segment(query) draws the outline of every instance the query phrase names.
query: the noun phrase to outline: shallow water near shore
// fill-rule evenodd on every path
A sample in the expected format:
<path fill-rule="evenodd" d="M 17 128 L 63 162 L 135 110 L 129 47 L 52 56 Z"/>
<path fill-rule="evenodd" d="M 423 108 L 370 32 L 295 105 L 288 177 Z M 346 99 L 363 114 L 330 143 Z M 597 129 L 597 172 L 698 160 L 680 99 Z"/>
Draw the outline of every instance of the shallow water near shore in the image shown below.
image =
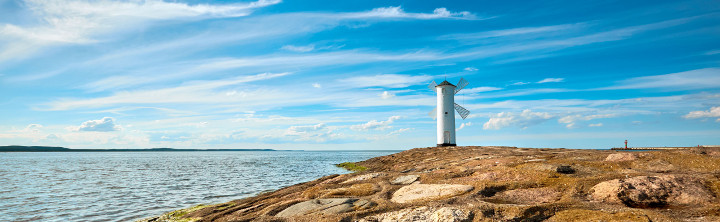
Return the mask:
<path fill-rule="evenodd" d="M 130 221 L 200 204 L 219 203 L 250 196 L 266 190 L 272 190 L 332 174 L 349 173 L 333 165 L 337 163 L 361 161 L 369 158 L 391 154 L 398 151 L 321 151 L 315 152 L 303 151 L 221 152 L 124 152 L 60 153 L 0 153 L 0 221 Z"/>

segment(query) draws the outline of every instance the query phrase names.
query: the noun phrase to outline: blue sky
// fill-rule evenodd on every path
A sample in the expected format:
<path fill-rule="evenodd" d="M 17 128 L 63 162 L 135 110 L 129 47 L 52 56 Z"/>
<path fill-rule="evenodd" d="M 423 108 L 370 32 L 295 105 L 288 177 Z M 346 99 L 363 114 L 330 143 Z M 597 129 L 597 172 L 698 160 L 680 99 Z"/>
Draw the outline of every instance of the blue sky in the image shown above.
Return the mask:
<path fill-rule="evenodd" d="M 503 145 L 529 147 L 601 148 L 620 146 L 626 138 L 632 146 L 687 146 L 720 144 L 720 4 L 716 1 L 436 1 L 132 1 L 0 0 L 0 145 L 52 145 L 76 148 L 257 148 L 321 150 L 370 149 L 405 149 L 435 145 L 435 122 L 427 115 L 435 106 L 435 94 L 426 87 L 432 80 L 457 82 L 462 76 L 471 83 L 455 97 L 457 102 L 472 112 L 466 120 L 457 119 L 457 144 L 462 145 Z"/>

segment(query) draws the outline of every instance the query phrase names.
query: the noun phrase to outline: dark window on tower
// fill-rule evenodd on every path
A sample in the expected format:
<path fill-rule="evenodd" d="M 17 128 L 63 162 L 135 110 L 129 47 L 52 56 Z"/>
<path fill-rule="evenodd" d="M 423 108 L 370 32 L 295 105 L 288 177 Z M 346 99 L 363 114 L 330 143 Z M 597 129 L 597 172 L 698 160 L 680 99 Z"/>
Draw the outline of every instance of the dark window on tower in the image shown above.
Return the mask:
<path fill-rule="evenodd" d="M 448 114 L 448 112 L 445 112 L 445 114 Z"/>

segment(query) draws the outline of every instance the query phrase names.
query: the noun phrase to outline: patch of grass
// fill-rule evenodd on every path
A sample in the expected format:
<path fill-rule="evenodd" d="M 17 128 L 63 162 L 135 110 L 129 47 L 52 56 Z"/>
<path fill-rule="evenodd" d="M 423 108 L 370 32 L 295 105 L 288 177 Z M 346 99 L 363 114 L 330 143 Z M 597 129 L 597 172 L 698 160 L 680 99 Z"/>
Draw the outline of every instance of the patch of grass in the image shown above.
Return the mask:
<path fill-rule="evenodd" d="M 367 170 L 367 168 L 356 164 L 352 162 L 343 162 L 345 163 L 336 164 L 337 167 L 341 167 L 348 170 L 356 172 L 359 172 Z"/>

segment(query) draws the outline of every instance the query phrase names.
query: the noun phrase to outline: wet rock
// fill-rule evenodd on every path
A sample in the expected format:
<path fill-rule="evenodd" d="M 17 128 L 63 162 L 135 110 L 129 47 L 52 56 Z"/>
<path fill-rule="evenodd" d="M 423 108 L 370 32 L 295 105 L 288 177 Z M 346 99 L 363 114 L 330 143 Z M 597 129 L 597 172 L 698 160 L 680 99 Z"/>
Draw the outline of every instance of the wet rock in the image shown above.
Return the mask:
<path fill-rule="evenodd" d="M 615 162 L 626 161 L 630 161 L 635 160 L 637 159 L 637 155 L 635 153 L 625 152 L 618 152 L 620 153 L 615 153 L 611 154 L 606 157 L 605 161 Z"/>
<path fill-rule="evenodd" d="M 576 172 L 572 167 L 567 165 L 563 165 L 556 168 L 556 172 L 564 174 L 572 174 Z"/>
<path fill-rule="evenodd" d="M 618 179 L 602 182 L 594 186 L 591 190 L 591 199 L 598 201 L 622 203 L 630 207 L 662 207 L 667 205 L 688 204 L 703 204 L 711 202 L 713 198 L 712 194 L 703 185 L 703 181 L 695 178 L 687 177 L 679 177 L 671 175 L 665 175 L 661 176 L 640 176 L 627 179 Z"/>
<path fill-rule="evenodd" d="M 358 209 L 362 209 L 371 207 L 375 204 L 367 200 L 352 198 L 330 198 L 326 199 L 317 199 L 301 202 L 293 205 L 276 214 L 277 217 L 288 217 L 311 214 L 337 214 L 352 211 Z"/>
<path fill-rule="evenodd" d="M 389 182 L 392 184 L 396 184 L 395 185 L 399 184 L 404 185 L 412 183 L 416 181 L 419 177 L 418 175 L 403 175 L 405 176 L 400 176 Z"/>
<path fill-rule="evenodd" d="M 367 173 L 369 174 L 360 175 L 349 179 L 341 183 L 342 184 L 343 184 L 360 181 L 372 179 L 377 177 L 385 175 L 384 173 Z"/>
<path fill-rule="evenodd" d="M 472 190 L 473 186 L 468 185 L 446 184 L 412 184 L 403 187 L 397 190 L 393 195 L 391 199 L 393 202 L 402 203 L 406 203 L 418 201 L 422 201 L 442 199 L 451 197 L 459 195 L 467 192 Z"/>
<path fill-rule="evenodd" d="M 358 221 L 362 222 L 434 222 L 466 222 L 471 220 L 469 211 L 456 208 L 448 207 L 437 208 L 429 207 L 419 207 L 415 208 L 409 208 L 391 212 L 385 213 L 379 215 L 369 216 Z"/>

